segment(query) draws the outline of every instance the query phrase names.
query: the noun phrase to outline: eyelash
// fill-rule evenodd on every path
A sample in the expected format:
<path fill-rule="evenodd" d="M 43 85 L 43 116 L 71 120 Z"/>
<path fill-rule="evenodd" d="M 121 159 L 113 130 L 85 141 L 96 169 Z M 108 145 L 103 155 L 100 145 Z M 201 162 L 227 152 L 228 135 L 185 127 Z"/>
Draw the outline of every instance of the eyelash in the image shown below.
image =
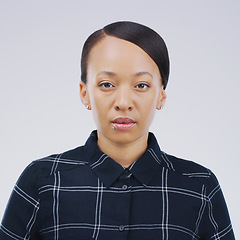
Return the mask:
<path fill-rule="evenodd" d="M 109 82 L 103 82 L 101 83 L 97 86 L 105 90 L 116 87 L 111 83 Z M 137 84 L 134 88 L 137 88 L 135 89 L 142 91 L 140 90 L 145 90 L 150 87 L 150 85 L 145 83 L 141 83 Z"/>
<path fill-rule="evenodd" d="M 151 86 L 145 83 L 140 83 L 136 85 L 136 88 L 143 90 L 145 90 L 145 89 L 150 87 Z M 140 85 L 144 87 L 139 87 Z"/>
<path fill-rule="evenodd" d="M 100 87 L 104 89 L 107 89 L 115 86 L 109 82 L 103 82 L 99 84 L 98 87 Z M 108 85 L 108 87 L 105 86 Z"/>

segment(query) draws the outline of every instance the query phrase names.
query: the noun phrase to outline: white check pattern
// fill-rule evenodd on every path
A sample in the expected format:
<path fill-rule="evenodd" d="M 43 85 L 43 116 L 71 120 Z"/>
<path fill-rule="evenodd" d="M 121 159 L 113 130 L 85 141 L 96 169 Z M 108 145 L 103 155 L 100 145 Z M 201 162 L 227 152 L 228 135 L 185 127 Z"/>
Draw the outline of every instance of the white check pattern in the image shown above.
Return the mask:
<path fill-rule="evenodd" d="M 86 145 L 58 155 L 54 155 L 35 161 L 28 166 L 19 179 L 13 191 L 0 228 L 0 240 L 50 240 L 48 239 L 59 240 L 65 239 L 72 240 L 90 239 L 99 240 L 117 239 L 140 240 L 160 239 L 165 240 L 211 240 L 233 240 L 234 236 L 224 199 L 219 184 L 211 171 L 197 164 L 174 157 L 160 151 L 155 138 L 151 133 L 149 147 L 145 154 L 127 169 L 123 168 L 98 149 L 96 145 L 96 134 L 92 133 Z"/>

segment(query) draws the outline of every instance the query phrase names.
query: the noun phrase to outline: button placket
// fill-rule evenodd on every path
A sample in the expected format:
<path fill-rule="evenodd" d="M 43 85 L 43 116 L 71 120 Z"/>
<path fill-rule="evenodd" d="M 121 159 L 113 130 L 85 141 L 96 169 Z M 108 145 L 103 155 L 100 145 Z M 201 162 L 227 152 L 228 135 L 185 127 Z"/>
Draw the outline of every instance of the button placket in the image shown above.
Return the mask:
<path fill-rule="evenodd" d="M 119 231 L 122 231 L 120 232 L 124 231 L 125 227 L 124 229 L 124 225 L 120 225 L 119 227 Z"/>

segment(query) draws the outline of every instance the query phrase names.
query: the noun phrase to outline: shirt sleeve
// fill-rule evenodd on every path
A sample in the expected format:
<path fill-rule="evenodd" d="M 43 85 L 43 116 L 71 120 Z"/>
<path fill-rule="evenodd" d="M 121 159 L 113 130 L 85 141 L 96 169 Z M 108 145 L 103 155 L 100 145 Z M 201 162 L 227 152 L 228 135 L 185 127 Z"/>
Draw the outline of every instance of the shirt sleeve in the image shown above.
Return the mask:
<path fill-rule="evenodd" d="M 37 169 L 33 162 L 26 168 L 18 180 L 13 190 L 3 217 L 3 219 L 0 228 L 0 240 L 22 240 L 27 239 L 32 240 L 36 240 L 40 239 L 39 230 L 39 218 L 38 214 L 40 206 L 38 195 L 38 187 L 37 180 L 38 178 Z"/>
<path fill-rule="evenodd" d="M 201 240 L 211 240 L 215 239 L 222 240 L 235 240 L 235 239 L 230 219 L 226 203 L 220 186 L 217 179 L 212 172 L 209 180 L 206 185 L 206 201 L 203 201 L 202 208 L 204 209 L 202 217 L 199 228 L 199 234 Z"/>

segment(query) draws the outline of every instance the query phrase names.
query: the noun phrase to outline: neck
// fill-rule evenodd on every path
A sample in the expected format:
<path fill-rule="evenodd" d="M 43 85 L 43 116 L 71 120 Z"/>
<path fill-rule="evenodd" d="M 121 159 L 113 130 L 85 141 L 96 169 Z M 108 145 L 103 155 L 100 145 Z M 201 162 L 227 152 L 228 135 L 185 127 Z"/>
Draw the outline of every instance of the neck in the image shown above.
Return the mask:
<path fill-rule="evenodd" d="M 126 168 L 128 167 L 134 162 L 146 151 L 147 147 L 148 133 L 146 134 L 142 137 L 132 142 L 124 144 L 120 144 L 112 141 L 108 139 L 102 135 L 98 133 L 98 146 L 102 152 L 103 152 L 113 159 L 115 161 L 121 165 Z"/>

